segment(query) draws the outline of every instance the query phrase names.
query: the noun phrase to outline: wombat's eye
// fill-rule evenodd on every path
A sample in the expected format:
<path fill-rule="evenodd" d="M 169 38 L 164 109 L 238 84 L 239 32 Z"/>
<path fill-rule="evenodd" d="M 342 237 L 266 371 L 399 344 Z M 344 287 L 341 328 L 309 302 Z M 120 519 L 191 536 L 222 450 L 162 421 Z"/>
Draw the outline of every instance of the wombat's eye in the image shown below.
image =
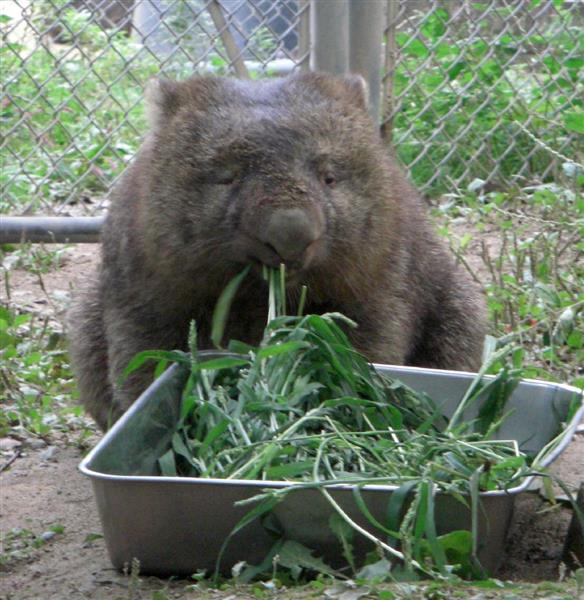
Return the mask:
<path fill-rule="evenodd" d="M 335 176 L 330 173 L 325 173 L 322 179 L 325 185 L 329 186 L 329 187 L 333 186 L 336 182 Z"/>

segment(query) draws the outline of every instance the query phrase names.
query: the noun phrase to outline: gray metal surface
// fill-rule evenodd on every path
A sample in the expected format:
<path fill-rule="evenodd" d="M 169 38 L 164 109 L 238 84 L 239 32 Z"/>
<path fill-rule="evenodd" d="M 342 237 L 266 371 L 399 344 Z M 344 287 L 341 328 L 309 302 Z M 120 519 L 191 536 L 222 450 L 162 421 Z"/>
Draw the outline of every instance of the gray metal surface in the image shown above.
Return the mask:
<path fill-rule="evenodd" d="M 104 217 L 11 217 L 0 215 L 0 244 L 11 243 L 35 242 L 54 243 L 98 243 Z"/>
<path fill-rule="evenodd" d="M 349 71 L 363 76 L 368 85 L 370 104 L 369 108 L 370 114 L 374 122 L 378 124 L 380 115 L 381 85 L 381 74 L 382 70 L 381 59 L 382 37 L 385 20 L 384 4 L 380 2 L 374 2 L 364 3 L 359 0 L 349 0 Z"/>
<path fill-rule="evenodd" d="M 236 501 L 251 497 L 263 489 L 291 485 L 283 482 L 201 479 L 158 476 L 156 459 L 168 448 L 178 414 L 180 393 L 187 373 L 174 366 L 150 387 L 114 426 L 80 465 L 80 471 L 91 478 L 110 558 L 116 568 L 122 568 L 134 558 L 139 558 L 142 573 L 188 575 L 200 569 L 214 570 L 221 545 L 248 509 L 233 506 Z M 499 437 L 517 439 L 525 452 L 536 453 L 557 434 L 560 423 L 566 420 L 570 403 L 582 392 L 569 386 L 525 380 L 517 388 L 509 402 L 514 410 L 501 430 Z M 273 512 L 287 536 L 311 547 L 333 564 L 341 560 L 341 548 L 329 529 L 328 522 L 332 510 L 318 490 L 301 490 L 288 495 Z M 479 530 L 480 542 L 479 557 L 486 568 L 494 570 L 502 558 L 506 532 L 511 518 L 516 495 L 528 489 L 531 480 L 527 479 L 519 486 L 507 491 L 481 493 L 482 507 Z M 446 415 L 452 412 L 474 375 L 465 373 L 376 365 L 381 372 L 397 377 L 412 387 L 429 393 L 443 405 Z M 255 565 L 265 557 L 274 540 L 256 520 L 239 532 L 228 544 L 220 568 L 226 572 L 240 559 Z M 470 512 L 452 497 L 439 494 L 435 502 L 438 533 L 470 527 Z M 382 520 L 393 486 L 368 486 L 362 494 L 372 513 Z M 350 486 L 338 486 L 334 491 L 337 502 L 363 527 L 368 527 L 354 502 Z M 547 465 L 563 451 L 584 414 L 581 406 L 568 425 L 563 441 L 547 459 Z M 363 540 L 356 540 L 356 552 L 361 555 L 372 548 Z"/>
<path fill-rule="evenodd" d="M 347 73 L 349 65 L 349 7 L 348 0 L 337 0 L 333 2 L 322 2 L 311 0 L 311 15 L 312 47 L 310 61 L 311 70 L 328 72 L 339 75 Z M 318 31 L 318 35 L 313 34 Z"/>

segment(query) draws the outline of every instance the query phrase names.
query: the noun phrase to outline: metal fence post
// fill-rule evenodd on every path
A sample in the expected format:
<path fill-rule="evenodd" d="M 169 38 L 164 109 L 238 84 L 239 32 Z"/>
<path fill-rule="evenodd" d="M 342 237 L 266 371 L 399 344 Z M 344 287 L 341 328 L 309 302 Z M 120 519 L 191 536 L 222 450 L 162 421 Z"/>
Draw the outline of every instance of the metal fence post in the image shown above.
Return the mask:
<path fill-rule="evenodd" d="M 383 83 L 382 106 L 382 114 L 381 135 L 383 139 L 389 143 L 392 141 L 394 104 L 394 91 L 393 87 L 397 56 L 396 36 L 397 16 L 399 9 L 399 3 L 392 0 L 387 0 L 386 28 L 385 61 Z"/>
<path fill-rule="evenodd" d="M 381 74 L 382 36 L 384 21 L 384 2 L 380 0 L 349 0 L 349 17 L 350 21 L 349 38 L 350 55 L 349 60 L 349 68 L 351 72 L 361 74 L 368 83 L 369 91 L 370 113 L 375 122 L 379 121 Z"/>
<path fill-rule="evenodd" d="M 311 53 L 311 71 L 323 71 L 335 74 L 343 74 L 348 71 L 349 63 L 349 11 L 348 0 L 312 0 L 311 7 L 311 38 L 312 42 Z"/>
<path fill-rule="evenodd" d="M 310 67 L 310 50 L 311 46 L 310 33 L 310 0 L 299 0 L 298 42 L 298 51 L 299 67 L 301 71 L 308 71 Z"/>

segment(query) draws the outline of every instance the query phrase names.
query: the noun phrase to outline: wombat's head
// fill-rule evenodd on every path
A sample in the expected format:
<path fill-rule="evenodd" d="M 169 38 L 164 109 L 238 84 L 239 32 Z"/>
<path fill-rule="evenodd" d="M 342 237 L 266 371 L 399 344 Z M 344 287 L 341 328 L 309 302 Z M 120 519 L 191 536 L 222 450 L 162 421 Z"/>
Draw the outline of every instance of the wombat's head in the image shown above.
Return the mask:
<path fill-rule="evenodd" d="M 189 261 L 234 269 L 247 262 L 275 266 L 284 261 L 293 279 L 311 279 L 316 272 L 330 272 L 330 265 L 342 265 L 349 256 L 354 261 L 364 246 L 370 247 L 386 208 L 384 198 L 391 179 L 384 150 L 367 112 L 366 91 L 361 77 L 338 78 L 320 74 L 305 74 L 266 82 L 247 82 L 231 79 L 195 77 L 181 83 L 164 80 L 152 81 L 147 93 L 151 131 L 141 158 L 147 167 L 146 216 L 156 250 L 178 258 L 187 270 Z"/>

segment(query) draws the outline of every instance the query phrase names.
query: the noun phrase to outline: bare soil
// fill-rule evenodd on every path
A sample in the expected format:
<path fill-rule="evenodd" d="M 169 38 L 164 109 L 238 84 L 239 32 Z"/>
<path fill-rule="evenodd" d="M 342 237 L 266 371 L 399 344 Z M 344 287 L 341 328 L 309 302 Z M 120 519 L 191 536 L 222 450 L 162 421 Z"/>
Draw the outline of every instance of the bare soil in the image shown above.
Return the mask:
<path fill-rule="evenodd" d="M 163 592 L 169 598 L 229 597 L 234 598 L 255 597 L 251 590 L 231 587 L 226 591 L 205 591 L 189 589 L 193 582 L 165 580 L 121 574 L 111 568 L 103 539 L 99 535 L 101 530 L 90 482 L 76 470 L 83 453 L 68 440 L 59 440 L 53 449 L 37 439 L 33 444 L 25 442 L 17 446 L 13 439 L 0 440 L 0 487 L 0 518 L 2 537 L 7 547 L 11 530 L 31 531 L 33 541 L 44 535 L 48 540 L 36 549 L 33 542 L 23 546 L 21 558 L 0 566 L 0 598 L 7 600 L 59 599 L 153 598 L 154 592 Z M 549 505 L 536 491 L 518 499 L 502 569 L 496 574 L 499 579 L 520 582 L 557 581 L 562 573 L 563 546 L 572 511 L 563 504 Z M 10 278 L 10 301 L 14 305 L 29 309 L 60 322 L 71 292 L 91 270 L 97 256 L 97 245 L 78 245 L 68 249 L 58 268 L 40 277 L 20 269 L 12 270 Z M 584 479 L 584 437 L 579 433 L 552 469 L 575 490 Z M 316 597 L 314 590 L 306 595 L 284 591 L 275 594 L 281 597 Z M 459 589 L 456 597 L 466 597 Z M 552 597 L 539 595 L 519 597 Z M 475 597 L 496 597 L 490 594 Z"/>

